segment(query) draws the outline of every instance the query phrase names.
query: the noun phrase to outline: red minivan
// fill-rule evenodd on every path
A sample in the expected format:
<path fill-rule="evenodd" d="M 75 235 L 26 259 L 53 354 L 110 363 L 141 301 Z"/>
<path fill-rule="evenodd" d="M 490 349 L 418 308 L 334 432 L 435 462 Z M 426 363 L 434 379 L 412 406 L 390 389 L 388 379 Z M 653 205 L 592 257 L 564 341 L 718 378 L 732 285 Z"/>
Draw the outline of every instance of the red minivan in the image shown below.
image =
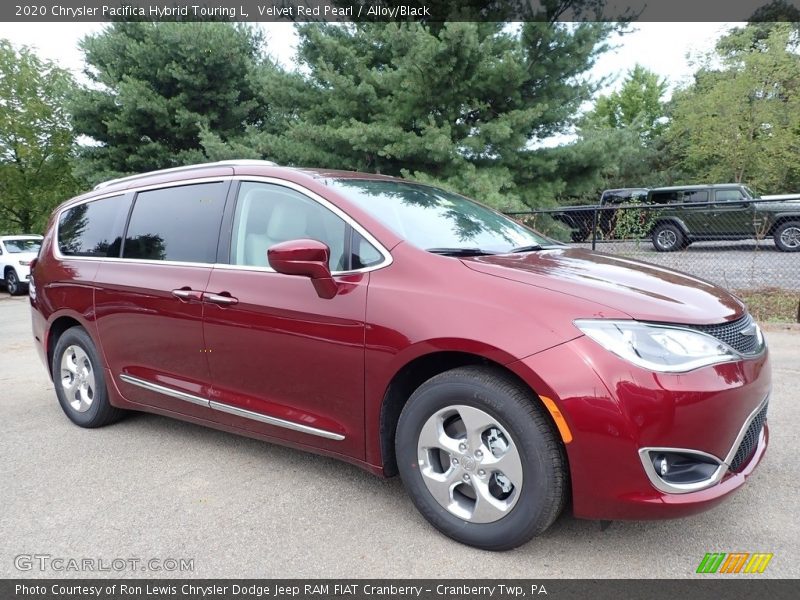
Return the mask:
<path fill-rule="evenodd" d="M 34 336 L 64 412 L 75 424 L 89 428 L 110 424 L 129 410 L 148 411 L 340 458 L 386 478 L 399 473 L 419 511 L 439 530 L 460 542 L 491 550 L 511 549 L 545 530 L 568 503 L 577 517 L 607 520 L 679 517 L 712 507 L 741 486 L 765 454 L 768 435 L 766 416 L 772 378 L 763 334 L 738 298 L 705 281 L 649 264 L 568 247 L 548 239 L 482 205 L 442 189 L 379 175 L 280 167 L 265 161 L 227 161 L 166 170 L 110 181 L 61 205 L 52 216 L 29 284 Z"/>

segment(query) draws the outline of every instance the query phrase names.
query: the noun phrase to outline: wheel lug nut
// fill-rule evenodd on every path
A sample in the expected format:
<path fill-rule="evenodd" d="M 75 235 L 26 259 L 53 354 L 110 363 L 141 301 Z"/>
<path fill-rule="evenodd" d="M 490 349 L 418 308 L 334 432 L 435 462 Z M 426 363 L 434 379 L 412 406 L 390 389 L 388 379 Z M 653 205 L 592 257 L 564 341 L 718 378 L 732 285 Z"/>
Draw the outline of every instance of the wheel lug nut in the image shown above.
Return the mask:
<path fill-rule="evenodd" d="M 478 475 L 482 477 L 485 476 L 486 473 L 485 470 L 481 469 L 479 470 L 478 471 Z"/>
<path fill-rule="evenodd" d="M 463 479 L 465 482 L 470 480 L 470 478 L 469 474 L 464 474 Z"/>
<path fill-rule="evenodd" d="M 461 443 L 459 446 L 459 450 L 464 451 L 467 449 L 467 445 L 465 443 Z"/>
<path fill-rule="evenodd" d="M 483 457 L 483 452 L 480 450 L 476 450 L 475 454 L 476 458 L 480 458 L 479 459 Z"/>
<path fill-rule="evenodd" d="M 457 465 L 459 464 L 459 460 L 456 458 L 452 458 L 452 463 L 453 465 Z"/>

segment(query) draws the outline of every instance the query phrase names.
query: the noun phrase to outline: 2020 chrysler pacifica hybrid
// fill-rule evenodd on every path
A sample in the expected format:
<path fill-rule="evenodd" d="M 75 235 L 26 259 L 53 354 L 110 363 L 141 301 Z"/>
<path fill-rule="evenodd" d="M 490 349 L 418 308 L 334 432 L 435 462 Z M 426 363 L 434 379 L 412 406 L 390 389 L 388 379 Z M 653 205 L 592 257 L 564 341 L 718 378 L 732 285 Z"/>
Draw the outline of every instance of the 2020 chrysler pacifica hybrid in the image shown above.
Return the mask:
<path fill-rule="evenodd" d="M 264 161 L 227 161 L 148 173 L 111 181 L 61 205 L 53 214 L 29 283 L 34 336 L 65 414 L 81 427 L 111 424 L 127 410 L 149 411 L 340 458 L 384 477 L 399 474 L 418 509 L 437 529 L 464 543 L 495 550 L 513 548 L 548 528 L 570 499 L 577 517 L 608 520 L 679 517 L 711 507 L 741 486 L 763 456 L 767 443 L 766 416 L 771 374 L 763 334 L 738 298 L 705 281 L 652 265 L 563 246 L 476 202 L 434 187 L 378 175 L 280 167 Z"/>

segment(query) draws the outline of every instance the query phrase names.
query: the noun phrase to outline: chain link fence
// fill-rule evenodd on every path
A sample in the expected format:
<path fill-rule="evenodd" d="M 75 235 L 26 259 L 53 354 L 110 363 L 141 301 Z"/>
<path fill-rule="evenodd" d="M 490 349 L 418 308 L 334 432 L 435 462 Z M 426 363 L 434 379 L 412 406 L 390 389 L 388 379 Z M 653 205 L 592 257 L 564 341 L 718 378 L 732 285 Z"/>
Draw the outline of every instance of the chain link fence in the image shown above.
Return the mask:
<path fill-rule="evenodd" d="M 718 284 L 742 296 L 751 304 L 766 295 L 779 295 L 786 305 L 783 312 L 792 313 L 791 320 L 799 319 L 800 285 L 800 200 L 759 199 L 742 202 L 611 205 L 607 206 L 582 206 L 507 213 L 525 224 L 548 236 L 578 247 L 588 248 L 609 254 L 637 259 L 684 272 Z"/>

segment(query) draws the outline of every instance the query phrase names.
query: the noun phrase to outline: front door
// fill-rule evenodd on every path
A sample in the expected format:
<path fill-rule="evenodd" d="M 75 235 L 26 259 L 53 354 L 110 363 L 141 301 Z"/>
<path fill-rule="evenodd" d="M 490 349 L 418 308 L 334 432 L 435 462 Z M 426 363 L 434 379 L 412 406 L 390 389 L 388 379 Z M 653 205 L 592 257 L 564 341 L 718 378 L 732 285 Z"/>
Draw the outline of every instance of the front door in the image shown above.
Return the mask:
<path fill-rule="evenodd" d="M 220 412 L 219 420 L 230 425 L 267 435 L 295 444 L 310 446 L 363 459 L 364 362 L 365 314 L 369 273 L 353 272 L 350 244 L 345 241 L 353 234 L 350 225 L 312 194 L 274 183 L 243 182 L 239 190 L 232 226 L 230 264 L 213 269 L 205 298 L 205 338 L 213 385 L 211 406 Z M 309 278 L 276 273 L 268 267 L 267 248 L 277 243 L 303 237 L 324 242 L 331 249 L 330 269 L 335 273 L 351 272 L 335 277 L 340 285 L 339 293 L 332 299 L 319 298 Z"/>
<path fill-rule="evenodd" d="M 764 237 L 765 231 L 758 235 L 753 222 L 754 213 L 752 204 L 737 187 L 730 189 L 715 189 L 715 199 L 713 213 L 714 232 L 724 236 L 741 237 Z"/>

